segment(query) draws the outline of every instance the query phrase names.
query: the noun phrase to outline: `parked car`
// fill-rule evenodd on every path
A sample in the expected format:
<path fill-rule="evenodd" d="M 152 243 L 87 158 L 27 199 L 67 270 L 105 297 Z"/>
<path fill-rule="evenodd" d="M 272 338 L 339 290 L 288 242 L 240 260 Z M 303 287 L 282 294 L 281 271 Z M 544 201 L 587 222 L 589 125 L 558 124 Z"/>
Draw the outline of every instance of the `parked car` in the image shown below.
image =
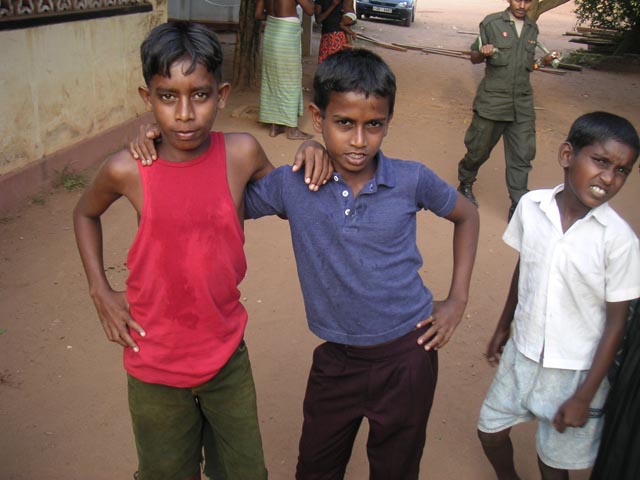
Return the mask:
<path fill-rule="evenodd" d="M 403 25 L 408 27 L 415 19 L 416 4 L 418 0 L 356 0 L 356 12 L 357 18 L 377 17 L 401 21 Z"/>

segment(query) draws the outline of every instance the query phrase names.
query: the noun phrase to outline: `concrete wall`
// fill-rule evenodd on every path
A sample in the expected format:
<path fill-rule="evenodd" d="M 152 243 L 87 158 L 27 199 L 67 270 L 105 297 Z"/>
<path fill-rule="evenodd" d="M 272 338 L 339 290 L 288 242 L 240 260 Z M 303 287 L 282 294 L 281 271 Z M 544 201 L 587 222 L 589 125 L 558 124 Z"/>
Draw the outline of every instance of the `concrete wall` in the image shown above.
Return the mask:
<path fill-rule="evenodd" d="M 198 21 L 210 23 L 231 24 L 237 24 L 239 21 L 239 12 L 241 0 L 169 0 L 168 13 L 169 18 L 183 20 Z"/>
<path fill-rule="evenodd" d="M 133 118 L 145 111 L 137 93 L 137 87 L 143 83 L 139 58 L 139 45 L 149 30 L 167 19 L 167 0 L 151 0 L 155 8 L 150 12 L 50 25 L 10 31 L 0 31 L 0 77 L 3 83 L 0 92 L 0 184 L 5 175 L 25 168 L 54 153 L 102 133 Z"/>

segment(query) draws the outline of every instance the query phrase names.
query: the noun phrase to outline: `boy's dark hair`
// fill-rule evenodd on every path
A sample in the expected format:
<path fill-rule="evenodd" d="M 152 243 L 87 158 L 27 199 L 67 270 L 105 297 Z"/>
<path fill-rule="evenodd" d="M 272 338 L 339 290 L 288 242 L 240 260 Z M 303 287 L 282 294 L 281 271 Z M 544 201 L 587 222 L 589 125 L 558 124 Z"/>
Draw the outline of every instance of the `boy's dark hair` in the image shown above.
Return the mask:
<path fill-rule="evenodd" d="M 576 154 L 583 148 L 598 143 L 604 143 L 609 140 L 613 140 L 628 146 L 634 150 L 636 160 L 640 152 L 640 140 L 635 129 L 629 121 L 624 118 L 608 112 L 597 111 L 583 115 L 576 119 L 571 127 L 566 141 L 571 144 Z"/>
<path fill-rule="evenodd" d="M 173 63 L 184 58 L 188 58 L 192 61 L 189 67 L 184 73 L 188 75 L 193 72 L 199 62 L 213 74 L 216 80 L 220 83 L 223 58 L 222 48 L 216 35 L 207 28 L 201 25 L 188 22 L 168 22 L 153 28 L 141 45 L 140 50 L 143 74 L 146 84 L 150 85 L 151 78 L 155 75 L 170 77 L 170 69 Z"/>
<path fill-rule="evenodd" d="M 314 78 L 314 102 L 323 115 L 329 102 L 330 93 L 357 92 L 362 93 L 367 97 L 371 95 L 382 98 L 389 98 L 389 116 L 393 114 L 396 90 L 396 81 L 395 76 L 387 64 L 377 54 L 365 49 L 346 49 L 331 55 L 318 66 Z"/>

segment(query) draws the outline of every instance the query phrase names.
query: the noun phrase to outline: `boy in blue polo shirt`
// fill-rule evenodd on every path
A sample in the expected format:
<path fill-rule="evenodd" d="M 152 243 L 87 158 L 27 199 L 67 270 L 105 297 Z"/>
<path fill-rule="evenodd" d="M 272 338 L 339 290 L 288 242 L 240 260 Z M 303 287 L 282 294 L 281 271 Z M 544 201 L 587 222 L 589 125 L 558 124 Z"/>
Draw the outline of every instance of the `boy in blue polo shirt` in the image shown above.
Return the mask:
<path fill-rule="evenodd" d="M 421 163 L 388 158 L 379 150 L 392 118 L 396 90 L 395 77 L 383 60 L 370 51 L 360 49 L 340 51 L 319 65 L 314 80 L 314 102 L 310 106 L 314 127 L 322 136 L 334 169 L 333 181 L 311 195 L 297 173 L 280 167 L 245 190 L 246 217 L 253 218 L 277 214 L 288 218 L 309 327 L 319 337 L 326 341 L 315 350 L 303 407 L 304 417 L 296 479 L 342 478 L 363 416 L 368 419 L 370 428 L 367 446 L 372 478 L 417 479 L 437 376 L 437 350 L 447 344 L 464 313 L 478 239 L 479 218 L 472 204 Z M 422 260 L 416 244 L 416 212 L 425 209 L 454 222 L 452 282 L 447 300 L 436 303 L 418 275 Z"/>

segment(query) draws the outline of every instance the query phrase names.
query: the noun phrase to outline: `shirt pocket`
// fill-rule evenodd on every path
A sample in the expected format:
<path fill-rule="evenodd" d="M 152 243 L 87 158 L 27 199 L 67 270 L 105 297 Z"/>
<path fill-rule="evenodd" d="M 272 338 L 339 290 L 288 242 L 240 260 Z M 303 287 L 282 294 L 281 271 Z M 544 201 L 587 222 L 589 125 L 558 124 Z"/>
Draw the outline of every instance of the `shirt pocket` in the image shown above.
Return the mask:
<path fill-rule="evenodd" d="M 510 64 L 513 51 L 513 46 L 512 42 L 502 38 L 498 38 L 493 43 L 495 50 L 493 54 L 486 60 L 490 65 L 496 67 L 505 67 Z"/>
<path fill-rule="evenodd" d="M 528 39 L 525 45 L 525 57 L 526 55 L 525 68 L 530 72 L 534 70 L 535 57 L 536 43 L 536 39 Z"/>

